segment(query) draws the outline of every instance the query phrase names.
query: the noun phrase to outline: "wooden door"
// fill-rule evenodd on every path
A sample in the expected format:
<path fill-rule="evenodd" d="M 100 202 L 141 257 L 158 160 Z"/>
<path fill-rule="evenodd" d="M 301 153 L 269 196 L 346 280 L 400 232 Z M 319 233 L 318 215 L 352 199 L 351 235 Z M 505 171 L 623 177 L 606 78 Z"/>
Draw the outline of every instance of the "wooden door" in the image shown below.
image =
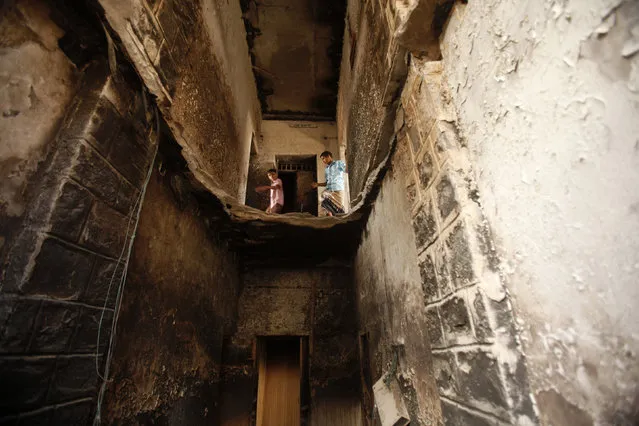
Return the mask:
<path fill-rule="evenodd" d="M 260 357 L 259 364 L 257 422 L 257 426 L 300 426 L 300 394 L 301 380 L 300 347 L 299 339 L 268 339 Z"/>

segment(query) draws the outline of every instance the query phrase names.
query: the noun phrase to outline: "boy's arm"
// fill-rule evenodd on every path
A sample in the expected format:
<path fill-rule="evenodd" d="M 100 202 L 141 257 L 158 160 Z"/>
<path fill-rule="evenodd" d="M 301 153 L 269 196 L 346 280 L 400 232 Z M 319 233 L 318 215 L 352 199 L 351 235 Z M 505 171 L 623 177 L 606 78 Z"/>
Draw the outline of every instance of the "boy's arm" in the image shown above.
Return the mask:
<path fill-rule="evenodd" d="M 271 190 L 276 190 L 282 188 L 282 186 L 280 183 L 276 183 L 268 186 L 259 186 L 254 189 L 258 192 L 261 192 Z"/>
<path fill-rule="evenodd" d="M 326 186 L 326 182 L 321 183 L 313 182 L 311 185 L 313 188 L 322 187 Z"/>

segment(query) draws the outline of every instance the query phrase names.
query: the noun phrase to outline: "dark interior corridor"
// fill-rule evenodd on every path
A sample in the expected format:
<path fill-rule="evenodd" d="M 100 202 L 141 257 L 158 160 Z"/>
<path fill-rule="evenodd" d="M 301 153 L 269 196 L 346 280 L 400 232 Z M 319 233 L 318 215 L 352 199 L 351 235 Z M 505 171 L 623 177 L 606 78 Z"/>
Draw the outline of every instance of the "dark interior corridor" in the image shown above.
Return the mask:
<path fill-rule="evenodd" d="M 574 1 L 534 2 L 439 0 L 86 0 L 11 0 L 0 7 L 0 425 L 378 426 L 597 425 L 634 426 L 638 418 L 637 266 L 639 262 L 637 120 L 639 2 L 626 0 L 585 5 Z M 343 198 L 349 213 L 331 218 L 318 207 L 329 173 L 319 154 L 326 151 L 345 164 Z M 283 214 L 267 214 L 268 193 L 256 193 L 274 167 L 281 175 L 286 200 Z"/>

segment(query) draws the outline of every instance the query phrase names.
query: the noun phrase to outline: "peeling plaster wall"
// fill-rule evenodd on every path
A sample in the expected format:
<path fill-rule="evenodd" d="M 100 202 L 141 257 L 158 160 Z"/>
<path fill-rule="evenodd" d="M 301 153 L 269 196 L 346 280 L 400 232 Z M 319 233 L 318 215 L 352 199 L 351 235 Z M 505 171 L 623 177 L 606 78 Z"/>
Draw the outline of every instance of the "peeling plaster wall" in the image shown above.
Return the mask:
<path fill-rule="evenodd" d="M 105 397 L 105 412 L 101 415 L 107 424 L 212 424 L 215 414 L 220 376 L 223 337 L 232 327 L 236 314 L 239 285 L 238 265 L 234 255 L 225 245 L 215 240 L 199 214 L 196 205 L 192 202 L 182 207 L 171 187 L 172 175 L 160 176 L 156 168 L 151 178 L 144 201 L 128 272 L 117 329 L 117 339 L 112 365 L 112 383 Z"/>
<path fill-rule="evenodd" d="M 554 1 L 517 3 L 501 0 L 457 4 L 442 40 L 444 69 L 459 121 L 459 127 L 470 152 L 484 213 L 492 228 L 503 263 L 500 271 L 512 296 L 527 357 L 531 383 L 543 424 L 634 424 L 639 390 L 638 352 L 639 296 L 639 223 L 637 217 L 639 170 L 638 138 L 639 132 L 639 57 L 637 53 L 639 5 L 636 1 Z"/>
<path fill-rule="evenodd" d="M 74 66 L 58 46 L 58 41 L 65 33 L 48 18 L 48 6 L 39 1 L 17 1 L 13 7 L 4 7 L 0 21 L 0 107 L 2 111 L 0 118 L 0 253 L 16 231 L 25 211 L 25 207 L 34 194 L 29 186 L 39 164 L 44 158 L 76 91 L 78 75 Z"/>
<path fill-rule="evenodd" d="M 268 193 L 257 194 L 253 191 L 256 186 L 269 184 L 266 174 L 267 170 L 276 166 L 276 156 L 294 155 L 317 156 L 317 177 L 319 182 L 325 182 L 325 167 L 319 156 L 325 150 L 331 151 L 336 159 L 341 159 L 337 139 L 337 126 L 333 123 L 298 121 L 265 120 L 262 124 L 261 141 L 258 145 L 260 150 L 252 155 L 249 174 L 249 181 L 247 193 L 247 205 L 265 210 L 268 205 Z M 321 193 L 323 189 L 318 190 L 318 202 L 321 202 Z"/>
<path fill-rule="evenodd" d="M 432 353 L 433 371 L 440 395 L 443 419 L 446 424 L 503 424 L 528 425 L 536 423 L 537 419 L 530 393 L 526 365 L 518 339 L 511 303 L 499 273 L 499 258 L 495 255 L 492 236 L 481 209 L 481 198 L 478 194 L 467 150 L 456 128 L 456 116 L 442 78 L 442 62 L 413 59 L 402 96 L 395 126 L 399 130 L 393 166 L 405 177 L 405 193 L 408 199 L 418 256 L 426 320 Z"/>

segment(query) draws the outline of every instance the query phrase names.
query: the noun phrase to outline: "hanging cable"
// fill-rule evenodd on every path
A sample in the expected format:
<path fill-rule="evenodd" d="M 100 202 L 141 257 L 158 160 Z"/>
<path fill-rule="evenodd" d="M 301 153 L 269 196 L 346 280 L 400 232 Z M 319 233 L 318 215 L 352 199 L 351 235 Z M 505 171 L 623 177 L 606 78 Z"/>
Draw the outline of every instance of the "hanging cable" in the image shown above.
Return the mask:
<path fill-rule="evenodd" d="M 107 387 L 110 363 L 113 355 L 113 350 L 116 328 L 121 306 L 121 301 L 128 271 L 128 266 L 135 238 L 140 216 L 143 201 L 149 181 L 153 172 L 157 155 L 159 149 L 160 135 L 160 118 L 157 106 L 154 106 L 154 110 L 156 125 L 156 141 L 154 153 L 151 159 L 146 178 L 139 195 L 134 205 L 130 211 L 124 243 L 111 277 L 105 298 L 104 304 L 98 327 L 98 332 L 96 346 L 95 364 L 97 374 L 102 381 L 97 399 L 96 410 L 93 425 L 98 426 L 101 424 L 101 413 L 102 403 Z M 104 375 L 100 374 L 99 364 L 100 352 L 100 342 L 102 325 L 113 282 L 123 259 L 124 259 L 124 266 L 122 275 L 118 284 L 118 289 L 116 297 L 116 305 L 114 311 L 111 327 L 111 331 L 107 351 L 107 355 L 104 366 Z M 143 89 L 143 100 L 145 105 L 147 105 L 146 93 Z M 132 232 L 130 234 L 132 221 L 135 214 Z M 131 237 L 127 244 L 129 237 L 129 233 Z"/>

